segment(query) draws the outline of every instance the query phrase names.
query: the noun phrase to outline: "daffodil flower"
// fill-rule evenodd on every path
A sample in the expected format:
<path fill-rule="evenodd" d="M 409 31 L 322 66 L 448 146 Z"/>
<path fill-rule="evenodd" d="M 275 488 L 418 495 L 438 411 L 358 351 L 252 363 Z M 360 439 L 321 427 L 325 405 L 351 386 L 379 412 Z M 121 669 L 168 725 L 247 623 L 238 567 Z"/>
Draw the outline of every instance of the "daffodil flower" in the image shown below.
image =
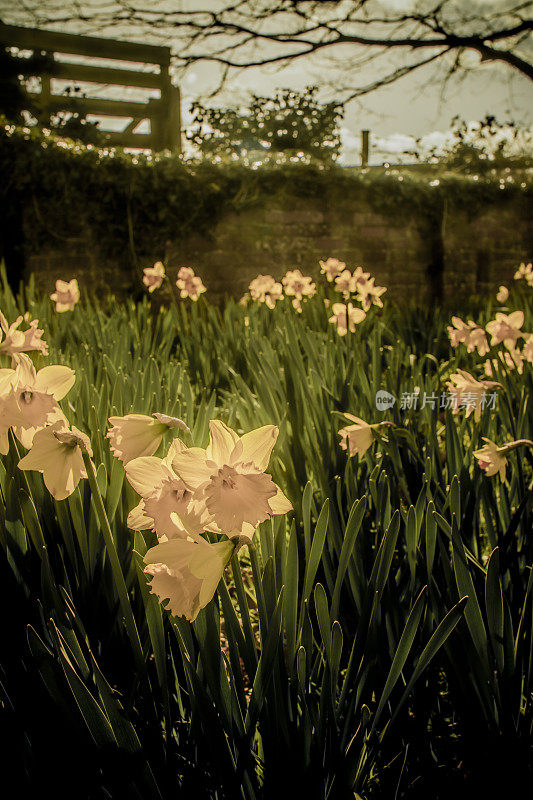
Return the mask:
<path fill-rule="evenodd" d="M 311 297 L 316 293 L 316 285 L 309 276 L 303 276 L 299 269 L 287 271 L 286 275 L 282 279 L 282 283 L 285 288 L 285 293 L 290 296 L 294 296 L 296 300 L 301 300 L 304 296 Z"/>
<path fill-rule="evenodd" d="M 354 424 L 341 429 L 337 432 L 341 437 L 340 447 L 348 451 L 351 458 L 358 454 L 361 458 L 372 444 L 376 437 L 375 431 L 377 431 L 384 426 L 393 424 L 386 421 L 382 421 L 378 423 L 370 424 L 359 418 L 344 411 L 343 416 L 352 421 Z"/>
<path fill-rule="evenodd" d="M 144 456 L 151 456 L 158 449 L 165 431 L 176 428 L 186 431 L 190 430 L 181 419 L 156 412 L 151 416 L 140 414 L 129 414 L 122 417 L 114 416 L 109 418 L 112 427 L 108 431 L 106 435 L 109 440 L 112 453 L 125 464 L 134 459 Z"/>
<path fill-rule="evenodd" d="M 63 500 L 73 492 L 81 479 L 87 477 L 83 460 L 82 451 L 87 453 L 92 458 L 92 451 L 88 437 L 74 426 L 69 430 L 63 421 L 59 421 L 36 431 L 31 449 L 18 463 L 19 468 L 23 470 L 35 470 L 42 473 L 46 487 L 56 500 Z"/>
<path fill-rule="evenodd" d="M 362 309 L 355 307 L 350 303 L 346 305 L 342 303 L 334 303 L 332 307 L 333 315 L 329 318 L 329 322 L 337 325 L 337 331 L 340 336 L 346 335 L 348 331 L 354 332 L 357 324 L 365 319 L 366 313 Z"/>
<path fill-rule="evenodd" d="M 356 278 L 349 269 L 344 269 L 335 279 L 335 290 L 342 293 L 346 300 L 353 293 L 356 291 L 358 284 Z"/>
<path fill-rule="evenodd" d="M 496 297 L 498 303 L 504 303 L 508 300 L 509 296 L 509 291 L 507 287 L 503 285 L 501 285 L 498 290 Z"/>
<path fill-rule="evenodd" d="M 501 481 L 505 480 L 507 460 L 506 455 L 512 450 L 522 446 L 528 446 L 533 448 L 533 442 L 527 439 L 518 440 L 499 446 L 489 439 L 483 436 L 483 439 L 486 443 L 483 447 L 473 453 L 474 457 L 478 460 L 479 467 L 490 477 L 499 474 Z"/>
<path fill-rule="evenodd" d="M 8 432 L 12 425 L 18 409 L 16 403 L 12 389 L 16 382 L 17 374 L 15 369 L 0 369 L 0 453 L 7 454 L 9 447 Z"/>
<path fill-rule="evenodd" d="M 249 289 L 250 298 L 260 303 L 265 303 L 271 309 L 275 307 L 276 303 L 283 298 L 283 288 L 281 283 L 275 281 L 273 277 L 269 275 L 260 275 L 250 282 Z"/>
<path fill-rule="evenodd" d="M 532 263 L 525 264 L 527 263 L 522 262 L 518 268 L 514 275 L 515 280 L 525 279 L 529 286 L 533 286 L 533 267 Z"/>
<path fill-rule="evenodd" d="M 165 268 L 162 262 L 158 261 L 151 267 L 144 268 L 143 273 L 143 284 L 147 287 L 149 292 L 152 293 L 160 287 L 165 277 Z"/>
<path fill-rule="evenodd" d="M 328 282 L 332 282 L 336 276 L 337 276 L 346 269 L 346 264 L 333 257 L 329 257 L 326 261 L 319 261 L 321 274 L 325 274 L 327 278 Z"/>
<path fill-rule="evenodd" d="M 498 312 L 495 319 L 486 325 L 486 330 L 492 336 L 491 345 L 495 345 L 503 342 L 508 349 L 515 349 L 517 339 L 523 335 L 521 328 L 524 322 L 524 312 L 519 310 L 508 315 Z"/>
<path fill-rule="evenodd" d="M 74 306 L 79 300 L 80 294 L 77 280 L 73 279 L 68 282 L 59 279 L 56 282 L 56 291 L 50 295 L 50 299 L 56 303 L 55 312 L 62 313 L 68 310 L 73 310 Z"/>
<path fill-rule="evenodd" d="M 194 301 L 198 300 L 200 295 L 206 291 L 206 289 L 200 277 L 196 276 L 193 269 L 188 267 L 181 267 L 178 272 L 178 276 L 175 284 L 180 291 L 181 298 L 189 298 Z"/>
<path fill-rule="evenodd" d="M 145 573 L 151 576 L 150 589 L 158 598 L 161 603 L 168 599 L 167 609 L 175 616 L 182 616 L 191 621 L 195 620 L 200 610 L 210 602 L 222 577 L 225 568 L 235 549 L 235 542 L 223 541 L 212 544 L 198 536 L 193 539 L 175 539 L 159 544 L 148 550 L 144 557 Z"/>
<path fill-rule="evenodd" d="M 387 291 L 386 287 L 375 286 L 373 277 L 361 284 L 359 284 L 357 288 L 356 299 L 361 302 L 362 307 L 365 311 L 369 310 L 372 304 L 382 308 L 384 306 L 380 296 Z"/>
<path fill-rule="evenodd" d="M 459 318 L 454 316 L 452 322 L 454 327 L 448 326 L 447 330 L 452 346 L 455 347 L 462 341 L 465 345 L 468 352 L 472 352 L 477 348 L 480 355 L 484 355 L 490 350 L 484 329 L 477 325 L 474 321 L 470 320 L 466 323 Z"/>
<path fill-rule="evenodd" d="M 245 535 L 252 538 L 256 526 L 274 514 L 284 514 L 291 510 L 292 506 L 281 490 L 265 472 L 279 432 L 277 427 L 268 425 L 240 436 L 220 421 L 211 421 L 209 444 L 205 450 L 197 447 L 183 449 L 172 458 L 172 469 L 183 481 L 187 488 L 203 499 L 213 520 L 208 529 L 231 536 Z"/>
<path fill-rule="evenodd" d="M 464 370 L 458 369 L 457 373 L 450 375 L 451 380 L 446 384 L 453 399 L 453 413 L 459 413 L 462 404 L 466 409 L 466 417 L 473 413 L 476 422 L 480 420 L 482 411 L 487 394 L 501 384 L 491 381 L 478 381 L 470 374 Z"/>
<path fill-rule="evenodd" d="M 524 360 L 528 361 L 529 363 L 533 363 L 533 334 L 525 334 L 526 338 L 521 354 Z"/>
<path fill-rule="evenodd" d="M 175 455 L 187 448 L 180 440 L 175 440 L 171 445 L 166 457 L 162 459 L 152 456 L 146 456 L 133 459 L 125 465 L 126 476 L 130 484 L 141 497 L 141 501 L 128 515 L 128 527 L 134 530 L 154 529 L 160 542 L 178 537 L 202 533 L 212 519 L 203 500 L 190 490 L 172 468 L 172 462 Z"/>
<path fill-rule="evenodd" d="M 38 320 L 34 320 L 29 323 L 30 327 L 25 331 L 17 330 L 24 319 L 20 315 L 10 326 L 4 315 L 0 311 L 0 354 L 8 355 L 12 357 L 16 354 L 24 352 L 35 351 L 40 351 L 45 357 L 48 353 L 48 345 L 41 338 L 45 330 L 38 328 Z M 2 340 L 3 333 L 5 337 L 3 342 Z"/>
<path fill-rule="evenodd" d="M 504 454 L 506 448 L 499 448 L 494 442 L 484 436 L 483 439 L 486 443 L 481 449 L 474 451 L 473 455 L 478 461 L 479 467 L 485 472 L 487 476 L 493 476 L 498 474 L 503 482 L 505 479 L 507 460 Z"/>
<path fill-rule="evenodd" d="M 37 372 L 30 359 L 23 352 L 15 356 L 18 362 L 15 372 L 15 377 L 11 391 L 14 402 L 11 406 L 12 416 L 11 424 L 15 434 L 24 447 L 30 448 L 36 430 L 51 422 L 66 419 L 57 403 L 68 393 L 75 381 L 75 372 L 68 367 L 60 365 L 51 365 L 44 367 Z"/>

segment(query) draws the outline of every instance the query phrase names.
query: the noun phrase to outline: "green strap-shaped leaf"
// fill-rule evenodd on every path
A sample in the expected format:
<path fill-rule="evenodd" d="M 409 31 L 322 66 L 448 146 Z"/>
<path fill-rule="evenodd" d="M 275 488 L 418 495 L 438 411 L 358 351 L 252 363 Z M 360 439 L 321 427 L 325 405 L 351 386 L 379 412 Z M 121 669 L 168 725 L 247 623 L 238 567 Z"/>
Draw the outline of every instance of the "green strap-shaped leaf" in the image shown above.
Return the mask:
<path fill-rule="evenodd" d="M 285 569 L 285 586 L 283 608 L 283 619 L 286 637 L 287 657 L 287 665 L 290 674 L 292 672 L 297 643 L 296 637 L 297 627 L 298 600 L 299 567 L 298 542 L 296 528 L 293 522 L 291 529 Z"/>
<path fill-rule="evenodd" d="M 366 508 L 366 495 L 361 498 L 352 505 L 346 528 L 338 565 L 331 607 L 331 621 L 337 618 L 340 600 L 341 591 L 348 565 L 354 549 L 358 534 L 360 530 Z"/>
<path fill-rule="evenodd" d="M 468 566 L 464 546 L 458 528 L 455 514 L 452 520 L 453 566 L 458 591 L 460 595 L 467 595 L 469 599 L 465 609 L 465 618 L 473 641 L 482 663 L 488 671 L 487 637 L 480 607 Z"/>
<path fill-rule="evenodd" d="M 318 567 L 321 559 L 327 531 L 329 518 L 329 499 L 327 499 L 322 508 L 316 525 L 306 567 L 304 579 L 304 587 L 302 601 L 303 602 L 309 598 Z"/>
<path fill-rule="evenodd" d="M 315 609 L 321 637 L 325 650 L 328 663 L 331 658 L 331 636 L 329 612 L 327 599 L 325 590 L 321 583 L 316 583 L 314 591 L 314 599 Z"/>
<path fill-rule="evenodd" d="M 384 707 L 403 669 L 412 646 L 415 636 L 417 632 L 425 604 L 425 596 L 427 587 L 424 587 L 415 602 L 412 608 L 406 623 L 396 650 L 389 672 L 378 706 L 375 713 L 372 728 L 372 733 L 376 727 Z"/>
<path fill-rule="evenodd" d="M 465 596 L 451 609 L 441 622 L 428 641 L 417 662 L 416 666 L 399 702 L 395 709 L 391 722 L 394 721 L 407 698 L 413 686 L 418 678 L 448 638 L 462 617 L 469 597 Z"/>
<path fill-rule="evenodd" d="M 436 543 L 437 524 L 434 516 L 435 512 L 433 500 L 427 505 L 425 533 L 426 564 L 428 583 L 431 579 L 433 567 Z"/>
<path fill-rule="evenodd" d="M 96 745 L 103 748 L 117 746 L 117 741 L 109 720 L 104 711 L 80 679 L 74 670 L 61 644 L 54 624 L 52 623 L 57 653 L 67 681 L 73 696 L 88 729 Z"/>
<path fill-rule="evenodd" d="M 273 675 L 273 665 L 281 639 L 281 615 L 283 600 L 283 589 L 282 589 L 273 615 L 271 619 L 266 640 L 257 667 L 245 720 L 246 736 L 251 737 L 255 731 L 255 727 L 265 699 L 268 686 Z"/>
<path fill-rule="evenodd" d="M 490 557 L 487 567 L 487 574 L 485 584 L 485 603 L 486 607 L 488 628 L 491 644 L 500 674 L 503 674 L 504 666 L 504 614 L 502 590 L 499 575 L 499 549 L 495 548 Z"/>

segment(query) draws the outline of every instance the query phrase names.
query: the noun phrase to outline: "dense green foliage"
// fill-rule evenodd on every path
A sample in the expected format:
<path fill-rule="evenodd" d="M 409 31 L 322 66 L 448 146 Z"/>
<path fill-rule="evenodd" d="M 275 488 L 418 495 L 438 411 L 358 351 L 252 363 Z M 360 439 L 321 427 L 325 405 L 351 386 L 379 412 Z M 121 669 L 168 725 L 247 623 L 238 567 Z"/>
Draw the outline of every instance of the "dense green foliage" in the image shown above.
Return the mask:
<path fill-rule="evenodd" d="M 10 321 L 27 310 L 41 322 L 51 354 L 34 362 L 71 365 L 78 379 L 62 406 L 69 420 L 90 436 L 98 478 L 140 638 L 141 653 L 124 624 L 109 558 L 87 480 L 65 501 L 55 501 L 44 489 L 41 474 L 17 470 L 16 443 L 0 461 L 0 588 L 4 622 L 0 643 L 0 697 L 3 710 L 3 754 L 22 795 L 29 791 L 79 798 L 265 798 L 295 796 L 310 798 L 443 798 L 494 794 L 531 775 L 532 677 L 532 459 L 521 450 L 510 453 L 507 482 L 485 476 L 471 457 L 484 435 L 497 442 L 533 437 L 531 369 L 497 368 L 498 404 L 479 421 L 430 408 L 375 410 L 375 390 L 439 393 L 457 366 L 481 376 L 481 357 L 450 347 L 445 327 L 449 319 L 414 307 L 371 312 L 354 333 L 339 338 L 319 295 L 306 303 L 301 316 L 284 300 L 272 311 L 263 306 L 213 308 L 203 300 L 153 312 L 148 301 L 118 303 L 109 297 L 107 311 L 85 296 L 71 313 L 57 315 L 30 283 L 15 299 L 4 284 L 0 307 Z M 215 418 L 242 432 L 272 422 L 281 428 L 271 463 L 273 477 L 291 499 L 295 513 L 260 525 L 253 556 L 239 552 L 244 581 L 235 561 L 213 600 L 192 625 L 169 616 L 149 593 L 138 559 L 153 542 L 153 534 L 129 532 L 125 517 L 138 500 L 104 438 L 111 413 L 175 413 L 189 424 L 195 444 L 206 446 L 208 420 Z M 346 457 L 337 435 L 346 410 L 374 423 L 383 419 L 395 422 L 360 459 Z M 532 309 L 526 293 L 515 287 L 508 306 L 525 309 L 524 331 L 533 329 Z M 475 319 L 485 325 L 495 311 L 491 300 Z"/>
<path fill-rule="evenodd" d="M 525 170 L 533 167 L 533 157 L 532 153 L 533 137 L 531 130 L 523 127 L 512 121 L 500 122 L 492 115 L 488 115 L 477 123 L 467 123 L 459 117 L 455 117 L 451 122 L 452 137 L 449 143 L 442 148 L 436 148 L 424 154 L 424 160 L 436 161 L 447 167 L 461 172 L 475 174 L 485 174 L 495 170 Z M 421 154 L 417 151 L 416 157 L 421 159 Z"/>
<path fill-rule="evenodd" d="M 337 160 L 341 145 L 338 121 L 342 114 L 342 107 L 334 103 L 322 104 L 315 99 L 318 87 L 308 87 L 306 91 L 279 90 L 273 98 L 252 95 L 249 106 L 245 108 L 209 108 L 197 103 L 192 106 L 193 124 L 187 136 L 203 157 L 221 161 L 243 157 L 252 152 L 255 158 L 276 160 L 282 153 L 297 160 L 315 159 L 320 162 L 331 162 Z"/>

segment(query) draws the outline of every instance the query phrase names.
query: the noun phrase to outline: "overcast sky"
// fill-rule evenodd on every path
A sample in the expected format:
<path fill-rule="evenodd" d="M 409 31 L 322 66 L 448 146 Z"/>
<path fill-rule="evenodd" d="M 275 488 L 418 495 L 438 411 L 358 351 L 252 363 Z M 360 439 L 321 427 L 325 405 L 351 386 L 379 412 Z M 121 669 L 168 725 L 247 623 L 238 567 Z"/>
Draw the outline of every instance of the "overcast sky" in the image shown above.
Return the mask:
<path fill-rule="evenodd" d="M 436 65 L 421 68 L 418 72 L 347 105 L 342 127 L 345 161 L 355 162 L 359 143 L 359 133 L 362 128 L 369 128 L 375 137 L 385 140 L 394 148 L 394 143 L 403 143 L 405 135 L 422 136 L 449 129 L 452 117 L 458 115 L 467 121 L 480 119 L 490 113 L 502 121 L 510 119 L 530 127 L 533 121 L 533 99 L 532 82 L 503 64 L 477 64 L 462 81 L 452 80 L 442 86 L 442 66 Z M 337 81 L 340 87 L 343 77 L 342 62 L 334 68 L 326 57 L 296 60 L 288 68 L 260 67 L 241 72 L 230 80 L 221 93 L 209 102 L 216 105 L 245 104 L 250 92 L 269 95 L 279 88 L 303 89 L 312 84 L 323 86 L 325 78 L 330 85 L 327 100 L 334 96 Z M 210 93 L 217 84 L 217 70 L 211 63 L 205 62 L 194 65 L 180 81 L 184 110 L 195 100 Z M 31 18 L 24 14 L 24 5 L 44 6 L 47 0 L 26 0 L 25 5 L 18 0 L 0 0 L 0 17 L 4 22 L 14 24 L 31 24 Z M 204 8 L 221 0 L 166 0 L 177 8 Z M 70 27 L 62 25 L 55 28 L 80 33 L 93 32 L 91 27 L 79 22 Z M 114 29 L 106 35 L 140 40 L 128 28 Z M 505 0 L 481 0 L 481 5 L 490 10 L 506 5 Z M 389 6 L 405 7 L 413 0 L 385 0 Z M 373 78 L 372 67 L 366 67 L 361 76 L 361 83 Z M 85 0 L 84 6 L 90 7 L 92 3 L 101 4 L 103 0 Z M 61 11 L 61 0 L 54 0 L 55 8 Z M 152 37 L 149 32 L 143 39 L 148 42 Z M 188 116 L 185 112 L 184 121 L 186 125 Z"/>

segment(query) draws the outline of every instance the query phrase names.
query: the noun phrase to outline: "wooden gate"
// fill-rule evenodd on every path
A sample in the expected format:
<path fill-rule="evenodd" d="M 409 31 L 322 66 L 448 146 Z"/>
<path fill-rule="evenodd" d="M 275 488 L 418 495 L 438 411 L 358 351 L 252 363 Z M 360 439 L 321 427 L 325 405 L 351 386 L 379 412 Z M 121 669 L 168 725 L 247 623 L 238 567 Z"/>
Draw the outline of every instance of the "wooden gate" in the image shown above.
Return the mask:
<path fill-rule="evenodd" d="M 38 106 L 42 114 L 40 123 L 59 111 L 106 116 L 132 118 L 122 132 L 103 132 L 109 144 L 123 147 L 144 148 L 158 151 L 166 149 L 181 153 L 181 113 L 179 88 L 172 85 L 169 72 L 170 48 L 89 36 L 76 35 L 0 24 L 0 46 L 43 52 L 53 57 L 55 53 L 87 57 L 95 57 L 158 66 L 159 72 L 147 72 L 135 69 L 112 68 L 93 63 L 71 63 L 55 60 L 52 74 L 35 75 L 41 79 L 41 94 L 31 94 L 32 103 Z M 56 79 L 159 90 L 161 97 L 142 102 L 69 96 L 52 94 L 51 80 Z M 147 134 L 136 133 L 135 129 L 145 118 L 150 120 L 151 132 Z"/>

